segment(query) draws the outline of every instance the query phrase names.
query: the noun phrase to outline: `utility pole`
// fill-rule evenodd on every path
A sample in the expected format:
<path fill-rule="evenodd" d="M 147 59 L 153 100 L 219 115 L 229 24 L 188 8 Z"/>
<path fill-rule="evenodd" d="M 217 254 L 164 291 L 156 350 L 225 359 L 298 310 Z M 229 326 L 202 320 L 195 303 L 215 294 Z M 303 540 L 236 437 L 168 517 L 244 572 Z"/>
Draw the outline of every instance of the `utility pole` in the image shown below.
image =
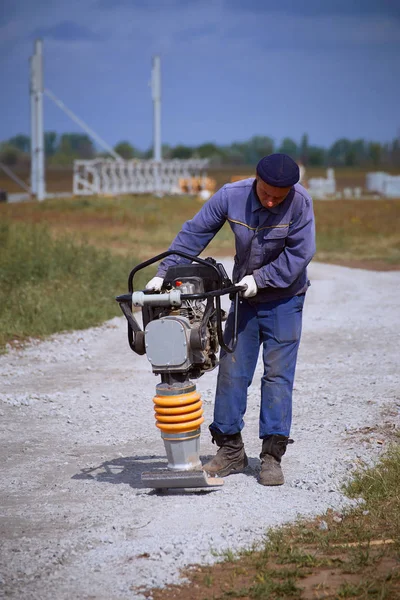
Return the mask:
<path fill-rule="evenodd" d="M 31 195 L 36 196 L 37 192 L 37 171 L 36 164 L 37 166 L 36 155 L 36 92 L 35 88 L 36 84 L 36 71 L 35 73 L 36 65 L 35 54 L 30 57 L 30 127 L 31 131 L 30 148 L 31 165 L 30 176 Z"/>
<path fill-rule="evenodd" d="M 155 162 L 161 162 L 162 158 L 161 137 L 161 75 L 160 56 L 153 56 L 152 79 L 151 85 L 152 83 L 153 113 L 153 157 Z"/>
<path fill-rule="evenodd" d="M 41 201 L 45 199 L 46 193 L 45 187 L 44 148 L 43 109 L 43 44 L 41 39 L 35 40 L 34 53 L 30 60 L 31 74 L 30 92 L 31 122 L 31 186 L 32 194 L 36 195 L 37 199 Z"/>

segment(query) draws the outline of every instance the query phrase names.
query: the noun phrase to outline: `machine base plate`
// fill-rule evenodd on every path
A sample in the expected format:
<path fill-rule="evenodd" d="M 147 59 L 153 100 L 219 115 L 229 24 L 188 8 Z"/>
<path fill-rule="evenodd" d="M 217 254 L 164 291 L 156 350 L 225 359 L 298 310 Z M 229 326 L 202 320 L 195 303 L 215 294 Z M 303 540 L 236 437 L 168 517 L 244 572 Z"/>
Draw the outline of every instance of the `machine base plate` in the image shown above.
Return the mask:
<path fill-rule="evenodd" d="M 158 489 L 175 488 L 205 488 L 222 486 L 224 482 L 222 478 L 208 476 L 203 470 L 189 471 L 174 471 L 166 469 L 159 469 L 161 470 L 150 472 L 143 472 L 141 478 L 142 483 L 146 484 L 147 487 Z"/>

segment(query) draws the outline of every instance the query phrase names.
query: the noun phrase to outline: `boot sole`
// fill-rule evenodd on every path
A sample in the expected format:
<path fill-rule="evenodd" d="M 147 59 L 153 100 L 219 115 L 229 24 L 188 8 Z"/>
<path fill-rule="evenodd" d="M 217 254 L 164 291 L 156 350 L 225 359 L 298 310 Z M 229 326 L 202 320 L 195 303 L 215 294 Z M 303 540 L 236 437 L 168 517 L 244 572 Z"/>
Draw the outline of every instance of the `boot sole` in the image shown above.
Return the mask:
<path fill-rule="evenodd" d="M 225 468 L 213 473 L 204 469 L 209 475 L 214 476 L 221 477 L 225 477 L 232 474 L 237 474 L 243 472 L 248 465 L 248 460 L 247 455 L 245 455 L 243 463 L 241 466 L 237 466 L 233 463 Z"/>
<path fill-rule="evenodd" d="M 272 482 L 265 483 L 263 482 L 259 479 L 258 481 L 261 485 L 270 487 L 279 486 L 284 484 L 284 481 L 279 481 L 279 482 L 275 480 L 275 482 L 272 481 Z"/>

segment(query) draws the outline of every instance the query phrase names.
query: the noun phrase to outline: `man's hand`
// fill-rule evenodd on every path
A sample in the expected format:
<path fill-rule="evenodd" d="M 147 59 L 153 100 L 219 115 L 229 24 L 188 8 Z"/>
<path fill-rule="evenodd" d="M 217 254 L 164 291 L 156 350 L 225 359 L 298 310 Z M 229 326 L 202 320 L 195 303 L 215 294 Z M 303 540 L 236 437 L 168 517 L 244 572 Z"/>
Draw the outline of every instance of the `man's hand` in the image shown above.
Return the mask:
<path fill-rule="evenodd" d="M 249 298 L 255 296 L 258 290 L 258 288 L 255 280 L 253 276 L 254 275 L 246 275 L 242 280 L 237 283 L 238 286 L 247 286 L 247 289 L 242 292 L 241 291 L 241 296 L 245 298 Z"/>
<path fill-rule="evenodd" d="M 160 291 L 163 283 L 163 278 L 161 277 L 157 277 L 157 276 L 153 278 L 146 284 L 145 289 L 148 290 Z"/>

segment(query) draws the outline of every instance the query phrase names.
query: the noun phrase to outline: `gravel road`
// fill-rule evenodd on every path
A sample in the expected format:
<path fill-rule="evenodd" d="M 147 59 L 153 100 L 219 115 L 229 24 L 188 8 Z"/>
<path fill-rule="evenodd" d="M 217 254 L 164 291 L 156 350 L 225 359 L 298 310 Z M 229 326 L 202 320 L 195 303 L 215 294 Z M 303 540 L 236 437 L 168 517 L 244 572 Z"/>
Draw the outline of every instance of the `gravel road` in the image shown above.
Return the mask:
<path fill-rule="evenodd" d="M 388 432 L 399 425 L 399 308 L 400 272 L 372 272 L 312 262 L 310 273 L 312 284 L 305 303 L 303 335 L 294 392 L 294 419 L 292 436 L 295 440 L 284 458 L 285 484 L 282 488 L 264 488 L 256 482 L 260 445 L 258 429 L 260 362 L 249 395 L 249 403 L 243 435 L 250 463 L 245 473 L 226 478 L 224 486 L 215 491 L 177 492 L 160 495 L 142 486 L 140 472 L 165 465 L 164 445 L 154 424 L 152 399 L 157 381 L 146 358 L 132 354 L 127 344 L 125 318 L 116 318 L 97 328 L 59 335 L 0 357 L 0 421 L 1 425 L 0 518 L 0 597 L 45 600 L 94 599 L 114 600 L 140 599 L 144 589 L 179 581 L 179 570 L 189 564 L 215 562 L 217 552 L 244 547 L 261 540 L 266 528 L 305 515 L 315 515 L 331 507 L 339 511 L 348 503 L 340 490 L 341 483 L 362 463 L 372 464 L 387 446 Z M 201 438 L 203 461 L 214 452 L 206 426 L 211 422 L 216 375 L 215 370 L 197 381 L 204 403 L 206 419 Z M 224 261 L 229 273 L 233 263 Z"/>

